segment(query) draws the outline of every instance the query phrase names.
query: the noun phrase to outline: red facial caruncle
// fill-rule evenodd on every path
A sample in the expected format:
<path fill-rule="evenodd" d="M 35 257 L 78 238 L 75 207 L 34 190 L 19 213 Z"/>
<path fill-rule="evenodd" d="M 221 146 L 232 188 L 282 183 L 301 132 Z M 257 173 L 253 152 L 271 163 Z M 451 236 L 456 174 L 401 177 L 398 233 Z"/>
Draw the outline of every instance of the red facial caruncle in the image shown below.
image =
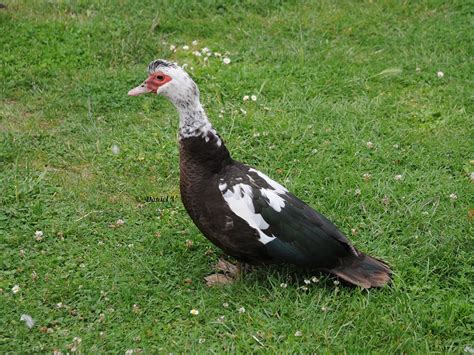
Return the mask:
<path fill-rule="evenodd" d="M 136 96 L 147 93 L 152 92 L 156 93 L 159 88 L 167 83 L 173 79 L 161 71 L 150 74 L 149 76 L 141 85 L 129 91 L 128 95 L 132 96 Z"/>

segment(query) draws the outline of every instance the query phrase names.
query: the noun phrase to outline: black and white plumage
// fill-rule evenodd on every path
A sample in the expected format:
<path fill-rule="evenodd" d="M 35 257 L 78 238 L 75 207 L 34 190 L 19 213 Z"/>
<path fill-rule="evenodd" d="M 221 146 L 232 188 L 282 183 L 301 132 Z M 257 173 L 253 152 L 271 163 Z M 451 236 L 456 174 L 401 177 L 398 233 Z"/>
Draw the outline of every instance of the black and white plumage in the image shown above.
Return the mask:
<path fill-rule="evenodd" d="M 286 263 L 330 272 L 353 284 L 366 288 L 382 286 L 390 281 L 391 269 L 383 262 L 359 252 L 334 224 L 292 194 L 284 187 L 259 171 L 232 159 L 225 145 L 210 123 L 199 101 L 199 91 L 195 83 L 183 69 L 176 65 L 159 59 L 149 64 L 149 78 L 141 85 L 128 93 L 134 96 L 149 92 L 155 92 L 167 97 L 176 107 L 180 116 L 180 190 L 183 203 L 191 218 L 203 234 L 212 242 L 237 260 L 253 264 Z"/>

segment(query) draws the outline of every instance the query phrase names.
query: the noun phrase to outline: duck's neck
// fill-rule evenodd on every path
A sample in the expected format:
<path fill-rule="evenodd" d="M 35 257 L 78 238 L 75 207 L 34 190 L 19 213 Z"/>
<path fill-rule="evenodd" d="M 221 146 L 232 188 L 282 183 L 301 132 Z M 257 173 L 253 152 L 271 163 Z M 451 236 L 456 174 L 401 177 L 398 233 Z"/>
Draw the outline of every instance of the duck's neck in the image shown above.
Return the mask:
<path fill-rule="evenodd" d="M 180 103 L 175 105 L 178 110 L 180 118 L 179 138 L 180 144 L 181 174 L 189 174 L 189 171 L 203 175 L 216 173 L 224 166 L 232 161 L 228 151 L 221 139 L 209 121 L 205 112 L 198 99 L 194 102 L 190 103 L 189 101 Z"/>
<path fill-rule="evenodd" d="M 198 98 L 193 101 L 181 102 L 175 105 L 179 113 L 180 118 L 179 137 L 180 140 L 195 137 L 201 138 L 208 142 L 211 140 L 219 147 L 223 144 L 209 120 Z"/>

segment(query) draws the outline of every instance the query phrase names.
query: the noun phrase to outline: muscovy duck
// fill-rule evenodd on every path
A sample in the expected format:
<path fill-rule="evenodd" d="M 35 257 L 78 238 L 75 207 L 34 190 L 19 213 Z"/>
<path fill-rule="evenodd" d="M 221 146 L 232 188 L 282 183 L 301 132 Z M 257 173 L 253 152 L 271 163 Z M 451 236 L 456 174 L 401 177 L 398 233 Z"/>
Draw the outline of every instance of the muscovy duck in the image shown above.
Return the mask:
<path fill-rule="evenodd" d="M 179 112 L 180 122 L 179 132 L 180 158 L 180 191 L 183 204 L 193 221 L 205 237 L 225 252 L 239 261 L 251 264 L 285 263 L 329 272 L 352 284 L 365 288 L 381 287 L 390 281 L 391 270 L 385 262 L 364 254 L 357 250 L 332 222 L 292 194 L 287 189 L 258 170 L 232 159 L 223 141 L 211 124 L 200 102 L 199 89 L 189 75 L 179 65 L 163 60 L 155 60 L 148 65 L 148 78 L 140 85 L 129 91 L 128 95 L 135 96 L 147 93 L 156 93 L 169 99 Z"/>

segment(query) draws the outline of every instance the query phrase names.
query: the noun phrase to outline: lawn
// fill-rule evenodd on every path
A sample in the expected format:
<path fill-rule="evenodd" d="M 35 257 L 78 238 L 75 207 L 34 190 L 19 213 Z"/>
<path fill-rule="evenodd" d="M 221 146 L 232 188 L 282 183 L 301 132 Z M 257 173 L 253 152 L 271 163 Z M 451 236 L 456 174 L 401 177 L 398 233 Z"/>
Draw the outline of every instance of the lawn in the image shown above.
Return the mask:
<path fill-rule="evenodd" d="M 73 0 L 67 1 L 4 1 L 9 8 L 0 10 L 0 101 L 0 352 L 157 353 L 223 352 L 296 353 L 447 353 L 474 352 L 473 261 L 473 58 L 472 6 L 466 1 L 232 1 Z M 393 285 L 380 290 L 364 290 L 338 285 L 334 278 L 316 274 L 320 282 L 304 283 L 315 275 L 282 267 L 258 268 L 230 286 L 208 288 L 203 280 L 222 253 L 203 237 L 189 219 L 179 198 L 178 149 L 176 139 L 178 116 L 173 106 L 160 96 L 127 97 L 127 92 L 146 78 L 146 65 L 157 57 L 188 64 L 187 69 L 200 87 L 203 104 L 234 158 L 259 168 L 336 223 L 359 249 L 388 261 L 394 271 Z M 207 47 L 213 53 L 207 60 L 192 53 Z M 29 314 L 36 322 L 31 329 L 19 318 Z M 243 99 L 244 95 L 256 95 L 256 101 Z"/>

